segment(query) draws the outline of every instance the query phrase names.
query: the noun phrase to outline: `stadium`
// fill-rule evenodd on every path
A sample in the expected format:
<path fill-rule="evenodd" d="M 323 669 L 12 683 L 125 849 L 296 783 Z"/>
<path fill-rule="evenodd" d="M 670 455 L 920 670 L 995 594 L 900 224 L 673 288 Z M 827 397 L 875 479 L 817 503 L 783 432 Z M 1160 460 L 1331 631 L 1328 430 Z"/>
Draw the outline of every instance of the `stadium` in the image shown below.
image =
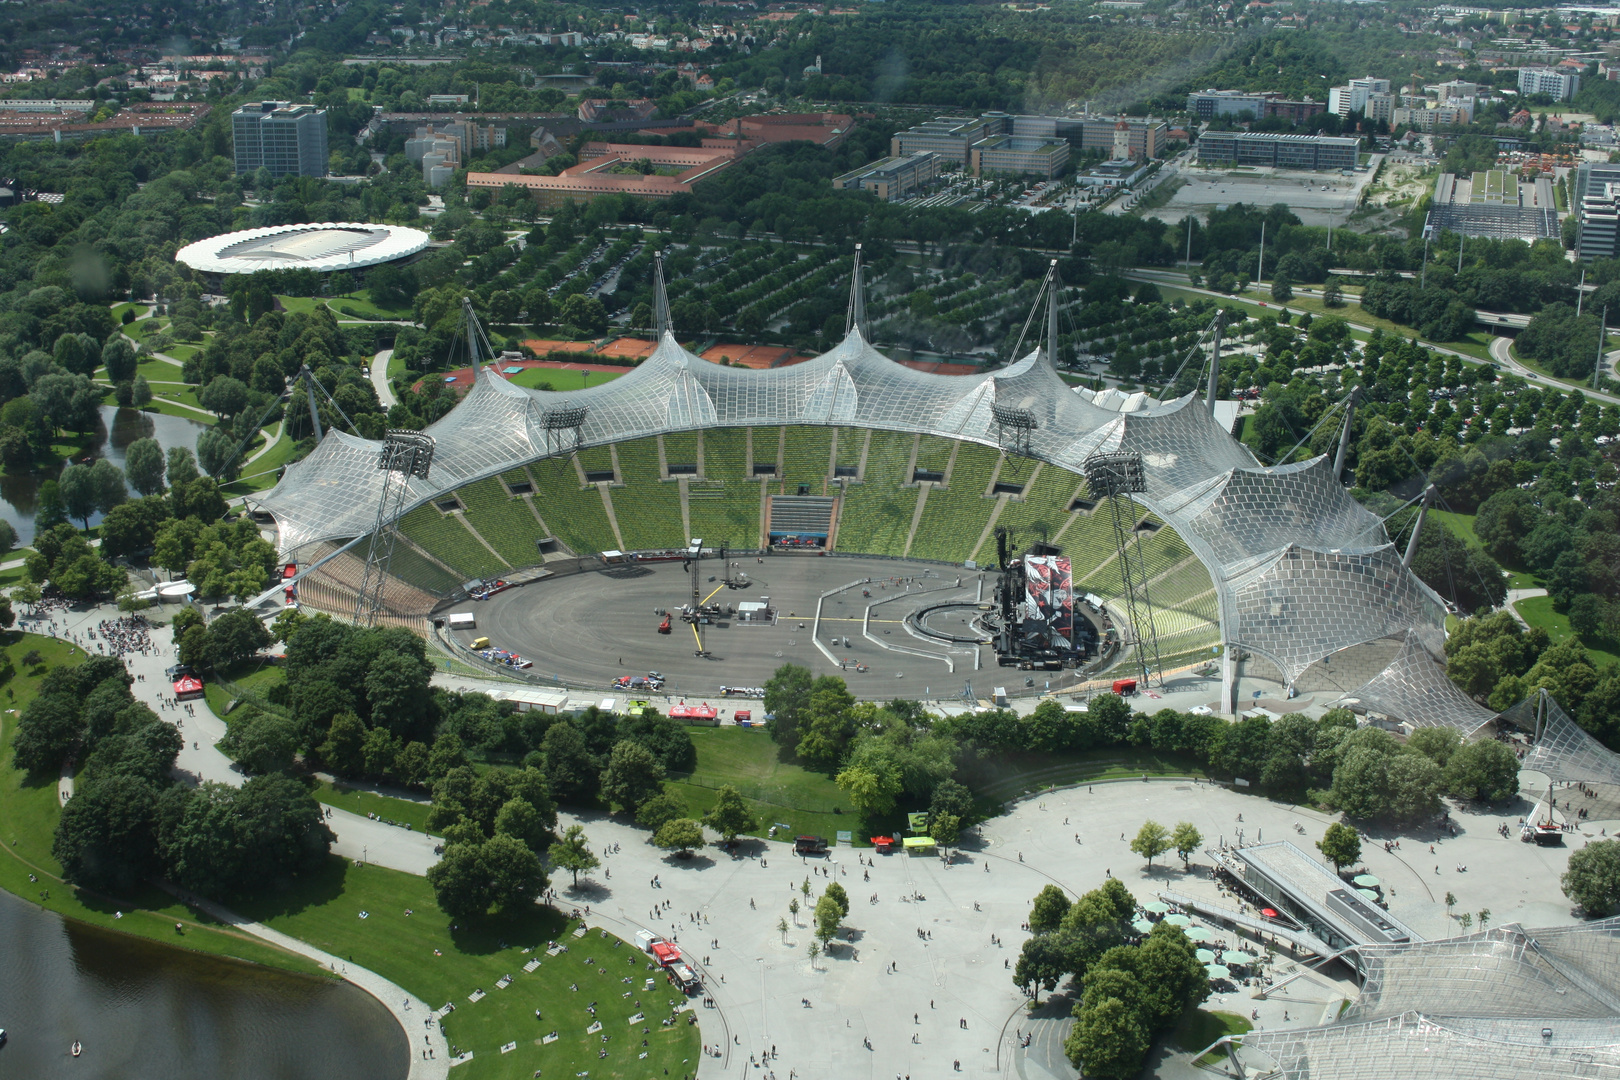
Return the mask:
<path fill-rule="evenodd" d="M 428 616 L 464 596 L 471 582 L 529 580 L 519 603 L 534 607 L 581 565 L 622 577 L 615 590 L 636 593 L 638 579 L 600 561 L 600 553 L 680 553 L 693 540 L 778 562 L 790 537 L 818 555 L 912 560 L 887 576 L 959 575 L 996 562 L 996 531 L 1059 547 L 1072 565 L 1072 593 L 1089 594 L 1128 640 L 1156 639 L 1158 672 L 1221 660 L 1224 712 L 1231 712 L 1238 673 L 1285 688 L 1353 692 L 1396 662 L 1410 663 L 1407 641 L 1438 656 L 1445 604 L 1405 568 L 1382 523 L 1347 494 L 1326 457 L 1268 469 L 1213 419 L 1210 400 L 1194 394 L 1168 401 L 1110 390 L 1078 391 L 1061 380 L 1045 346 L 989 373 L 953 376 L 918 371 L 885 357 L 866 340 L 858 283 L 844 341 L 805 363 L 757 372 L 710 363 L 684 349 L 666 329 L 649 358 L 615 381 L 563 393 L 521 389 L 485 365 L 461 404 L 425 432 L 433 441 L 431 474 L 401 477 L 386 501 L 381 496 L 394 474 L 378 468 L 383 445 L 335 430 L 255 504 L 276 525 L 283 557 L 299 565 L 301 602 L 351 614 L 367 573 L 366 538 L 383 528 L 393 549 L 376 616 L 428 631 Z M 1120 497 L 1092 492 L 1084 473 L 1100 454 L 1140 459 L 1140 482 L 1123 506 L 1153 603 L 1136 614 L 1152 626 L 1129 626 L 1111 517 Z M 798 624 L 821 594 L 869 574 L 823 556 L 805 576 L 803 599 L 791 608 Z M 687 588 L 664 584 L 644 610 L 679 606 Z M 513 652 L 544 651 L 545 641 L 497 642 Z M 736 684 L 762 682 L 759 671 L 727 673 Z M 560 683 L 576 676 L 547 670 Z"/>
<path fill-rule="evenodd" d="M 248 274 L 262 270 L 306 269 L 321 272 L 363 268 L 408 258 L 426 249 L 430 237 L 420 230 L 390 225 L 351 223 L 321 223 L 264 227 L 218 235 L 187 245 L 176 253 L 176 261 L 202 273 L 213 275 Z"/>

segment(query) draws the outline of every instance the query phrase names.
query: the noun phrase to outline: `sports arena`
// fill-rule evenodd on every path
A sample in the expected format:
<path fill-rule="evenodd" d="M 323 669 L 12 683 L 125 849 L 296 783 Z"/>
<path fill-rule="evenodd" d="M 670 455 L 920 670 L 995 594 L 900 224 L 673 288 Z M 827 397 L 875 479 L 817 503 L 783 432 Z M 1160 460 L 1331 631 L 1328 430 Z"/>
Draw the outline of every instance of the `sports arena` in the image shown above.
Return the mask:
<path fill-rule="evenodd" d="M 364 268 L 411 257 L 425 249 L 430 239 L 424 231 L 399 226 L 361 223 L 322 223 L 263 227 L 223 234 L 189 244 L 176 253 L 177 262 L 210 275 L 248 274 L 262 270 L 306 269 L 323 272 Z"/>
<path fill-rule="evenodd" d="M 830 352 L 795 366 L 759 371 L 710 364 L 687 350 L 666 330 L 653 354 L 619 380 L 560 394 L 516 387 L 487 365 L 461 404 L 425 432 L 433 441 L 431 473 L 403 476 L 378 468 L 383 445 L 334 430 L 256 504 L 278 526 L 280 550 L 303 571 L 298 598 L 307 604 L 352 614 L 380 523 L 398 530 L 374 615 L 429 631 L 429 618 L 485 581 L 528 580 L 505 605 L 610 612 L 613 606 L 571 593 L 566 571 L 587 567 L 645 620 L 693 601 L 689 585 L 645 584 L 604 552 L 678 557 L 697 538 L 712 557 L 720 548 L 771 564 L 810 552 L 790 596 L 779 588 L 773 602 L 795 633 L 817 597 L 864 577 L 959 576 L 977 592 L 976 568 L 998 564 L 997 533 L 1004 530 L 1018 550 L 1041 540 L 1069 561 L 1062 592 L 1096 598 L 1125 641 L 1154 640 L 1158 672 L 1220 660 L 1228 712 L 1239 672 L 1289 688 L 1353 691 L 1399 660 L 1409 639 L 1437 664 L 1445 605 L 1407 569 L 1380 521 L 1346 493 L 1327 458 L 1267 469 L 1213 419 L 1211 400 L 1196 393 L 1173 400 L 1070 388 L 1040 346 L 1000 370 L 956 377 L 917 371 L 889 359 L 866 341 L 857 282 L 846 338 Z M 1114 513 L 1123 509 L 1151 604 L 1132 614 L 1115 601 L 1122 591 Z M 544 662 L 552 640 L 545 616 L 515 640 L 496 642 L 561 681 L 597 679 Z M 1092 491 L 1087 464 L 1109 454 L 1139 462 L 1134 495 Z M 908 561 L 884 575 L 854 568 L 843 555 Z M 718 672 L 714 682 L 762 682 L 759 670 Z"/>

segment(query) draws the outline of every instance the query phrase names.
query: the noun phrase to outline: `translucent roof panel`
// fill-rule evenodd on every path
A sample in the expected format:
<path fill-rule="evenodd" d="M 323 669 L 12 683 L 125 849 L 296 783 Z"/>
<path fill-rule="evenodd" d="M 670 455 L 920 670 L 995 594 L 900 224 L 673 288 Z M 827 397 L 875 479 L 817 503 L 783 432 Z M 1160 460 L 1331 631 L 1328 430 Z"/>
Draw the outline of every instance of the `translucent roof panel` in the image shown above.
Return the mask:
<path fill-rule="evenodd" d="M 1312 663 L 1348 645 L 1383 638 L 1420 622 L 1439 622 L 1445 610 L 1436 597 L 1401 566 L 1399 554 L 1392 545 L 1360 550 L 1322 551 L 1291 545 L 1271 559 L 1259 562 L 1229 583 L 1232 595 L 1226 630 L 1229 640 L 1254 650 L 1276 663 L 1289 683 Z"/>
<path fill-rule="evenodd" d="M 1534 741 L 1530 750 L 1522 759 L 1521 768 L 1542 773 L 1554 782 L 1584 782 L 1620 785 L 1620 757 L 1599 742 L 1564 712 L 1555 699 L 1544 689 L 1539 689 L 1529 698 L 1502 714 L 1501 718 L 1533 736 Z"/>
<path fill-rule="evenodd" d="M 1347 695 L 1366 707 L 1419 727 L 1432 726 L 1451 727 L 1469 736 L 1491 722 L 1496 714 L 1471 699 L 1449 679 L 1442 664 L 1425 647 L 1419 632 L 1409 629 L 1400 650 L 1390 664 L 1372 679 Z"/>
<path fill-rule="evenodd" d="M 1273 1076 L 1295 1080 L 1526 1080 L 1611 1078 L 1620 1073 L 1620 1047 L 1613 1023 L 1571 1020 L 1559 1014 L 1543 1019 L 1534 1017 L 1534 1002 L 1528 1002 L 1526 1019 L 1485 1021 L 1469 1019 L 1452 1022 L 1414 1012 L 1368 1023 L 1254 1032 L 1244 1035 L 1237 1056 L 1253 1076 Z M 1274 1071 L 1266 1070 L 1257 1057 L 1273 1064 Z"/>

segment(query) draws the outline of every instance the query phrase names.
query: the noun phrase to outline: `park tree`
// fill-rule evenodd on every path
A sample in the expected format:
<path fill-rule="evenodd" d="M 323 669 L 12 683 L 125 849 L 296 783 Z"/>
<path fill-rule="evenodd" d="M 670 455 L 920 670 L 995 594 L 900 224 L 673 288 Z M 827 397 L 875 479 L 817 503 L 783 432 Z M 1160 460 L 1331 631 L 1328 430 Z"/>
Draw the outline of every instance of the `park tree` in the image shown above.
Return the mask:
<path fill-rule="evenodd" d="M 687 816 L 687 808 L 685 802 L 678 796 L 666 789 L 643 802 L 636 814 L 636 821 L 638 825 L 655 833 L 666 823 L 674 819 Z"/>
<path fill-rule="evenodd" d="M 238 710 L 231 718 L 225 738 L 221 740 L 222 747 L 250 773 L 263 774 L 285 771 L 291 767 L 301 740 L 298 724 L 284 717 L 250 708 Z"/>
<path fill-rule="evenodd" d="M 1443 766 L 1446 790 L 1452 797 L 1496 802 L 1511 798 L 1518 794 L 1520 762 L 1512 750 L 1498 740 L 1486 739 L 1462 745 Z"/>
<path fill-rule="evenodd" d="M 596 868 L 600 862 L 588 846 L 588 839 L 582 827 L 576 824 L 568 827 L 561 838 L 552 844 L 547 853 L 551 866 L 571 872 L 573 885 L 577 886 L 578 874 Z"/>
<path fill-rule="evenodd" d="M 814 909 L 815 935 L 824 945 L 836 936 L 838 928 L 843 916 L 842 910 L 834 898 L 824 893 L 818 900 Z"/>
<path fill-rule="evenodd" d="M 23 709 L 13 740 L 14 762 L 19 769 L 34 775 L 50 774 L 60 769 L 62 763 L 78 751 L 85 737 L 81 701 L 72 693 L 42 693 Z"/>
<path fill-rule="evenodd" d="M 1176 825 L 1171 836 L 1171 842 L 1178 856 L 1182 858 L 1184 863 L 1184 868 L 1190 868 L 1190 856 L 1195 853 L 1202 843 L 1203 838 L 1200 831 L 1191 823 L 1183 821 Z"/>
<path fill-rule="evenodd" d="M 162 493 L 164 486 L 165 459 L 161 446 L 155 438 L 141 438 L 132 442 L 126 450 L 125 473 L 131 487 L 142 496 L 158 495 Z"/>
<path fill-rule="evenodd" d="M 1042 988 L 1050 992 L 1068 975 L 1074 972 L 1074 935 L 1064 930 L 1030 936 L 1024 943 L 1014 967 L 1013 982 L 1030 994 L 1035 1003 L 1039 1004 L 1039 993 Z"/>
<path fill-rule="evenodd" d="M 1084 1075 L 1102 1080 L 1132 1080 L 1140 1074 L 1143 1061 L 1151 1044 L 1138 1012 L 1116 998 L 1107 998 L 1080 1012 L 1064 1044 L 1066 1054 L 1073 1065 L 1084 1070 Z"/>
<path fill-rule="evenodd" d="M 100 362 L 106 369 L 108 382 L 115 384 L 133 380 L 138 366 L 138 359 L 133 347 L 121 336 L 109 341 L 101 347 Z"/>
<path fill-rule="evenodd" d="M 684 857 L 694 849 L 703 845 L 704 836 L 701 824 L 695 820 L 688 818 L 678 818 L 668 822 L 658 830 L 654 838 L 655 845 L 664 850 L 677 852 Z"/>
<path fill-rule="evenodd" d="M 783 664 L 765 683 L 765 711 L 775 718 L 768 721 L 771 738 L 790 753 L 796 750 L 800 737 L 800 726 L 806 721 L 813 678 L 808 668 L 792 664 Z"/>
<path fill-rule="evenodd" d="M 438 905 L 445 914 L 457 919 L 469 919 L 484 914 L 490 906 L 489 884 L 480 865 L 480 844 L 472 842 L 449 843 L 438 862 L 428 869 L 426 877 L 429 884 L 434 890 Z"/>
<path fill-rule="evenodd" d="M 521 911 L 530 906 L 546 887 L 547 883 L 539 858 L 524 842 L 516 837 L 498 833 L 480 845 L 479 858 L 482 868 L 488 879 L 491 903 L 498 909 L 507 914 Z"/>
<path fill-rule="evenodd" d="M 210 428 L 199 436 L 197 448 L 197 457 L 200 464 L 209 477 L 217 481 L 225 479 L 237 456 L 237 441 L 221 428 Z"/>
<path fill-rule="evenodd" d="M 552 835 L 539 810 L 525 798 L 515 796 L 503 803 L 494 820 L 494 834 L 514 837 L 521 841 L 532 851 L 539 855 Z"/>
<path fill-rule="evenodd" d="M 601 767 L 586 747 L 583 735 L 575 724 L 565 719 L 554 724 L 546 731 L 541 748 L 544 764 L 544 771 L 553 796 L 562 801 L 579 802 L 588 800 L 596 795 Z"/>
<path fill-rule="evenodd" d="M 1316 842 L 1317 849 L 1335 866 L 1337 872 L 1347 865 L 1352 865 L 1359 861 L 1361 852 L 1360 836 L 1355 829 L 1341 822 L 1334 822 L 1328 826 L 1322 839 Z"/>
<path fill-rule="evenodd" d="M 840 918 L 847 918 L 851 909 L 850 899 L 843 886 L 835 880 L 829 882 L 824 891 L 824 896 L 829 897 L 837 904 L 840 910 Z"/>
<path fill-rule="evenodd" d="M 758 820 L 734 786 L 724 785 L 717 790 L 715 806 L 703 817 L 703 823 L 722 837 L 729 844 L 740 834 L 759 828 Z"/>
<path fill-rule="evenodd" d="M 1570 854 L 1566 870 L 1560 879 L 1563 893 L 1579 906 L 1588 917 L 1601 918 L 1620 912 L 1620 840 L 1611 839 L 1593 842 Z"/>
<path fill-rule="evenodd" d="M 243 895 L 268 888 L 270 884 L 317 870 L 324 862 L 335 836 L 324 823 L 324 812 L 301 780 L 279 773 L 252 777 L 238 789 L 210 781 L 191 791 L 171 787 L 159 817 L 159 845 L 174 881 L 185 888 L 216 897 Z"/>
<path fill-rule="evenodd" d="M 352 712 L 343 712 L 333 717 L 327 732 L 327 736 L 318 749 L 319 757 L 337 772 L 344 775 L 359 775 L 364 769 L 363 749 L 366 730 L 363 721 Z"/>
<path fill-rule="evenodd" d="M 665 773 L 662 765 L 644 745 L 624 739 L 612 748 L 607 767 L 600 777 L 600 791 L 604 800 L 633 815 L 642 803 L 660 791 Z"/>
<path fill-rule="evenodd" d="M 930 822 L 930 834 L 942 847 L 950 847 L 958 841 L 960 834 L 961 819 L 957 815 L 946 813 L 933 815 Z"/>
<path fill-rule="evenodd" d="M 941 814 L 951 814 L 956 816 L 962 821 L 967 821 L 972 813 L 973 805 L 972 795 L 968 788 L 954 779 L 948 777 L 939 781 L 934 787 L 930 803 L 929 812 L 931 818 Z"/>
<path fill-rule="evenodd" d="M 145 777 L 115 774 L 83 788 L 62 808 L 51 853 L 62 866 L 64 879 L 74 884 L 94 889 L 128 889 L 141 883 L 159 867 L 156 839 L 157 788 Z"/>
<path fill-rule="evenodd" d="M 829 772 L 836 770 L 855 733 L 854 697 L 849 692 L 843 680 L 835 676 L 821 676 L 813 684 L 797 750 L 799 756 L 809 768 Z"/>
<path fill-rule="evenodd" d="M 219 616 L 207 627 L 209 656 L 219 666 L 229 666 L 247 659 L 273 643 L 274 638 L 258 617 L 247 608 L 236 608 Z"/>
<path fill-rule="evenodd" d="M 1146 859 L 1150 870 L 1153 859 L 1171 849 L 1172 840 L 1168 831 L 1159 823 L 1150 820 L 1144 822 L 1135 838 L 1130 842 L 1130 850 Z"/>
<path fill-rule="evenodd" d="M 89 529 L 88 519 L 96 512 L 97 490 L 91 464 L 72 464 L 64 468 L 57 481 L 57 489 L 67 516 L 81 521 L 83 528 Z"/>
<path fill-rule="evenodd" d="M 835 781 L 849 796 L 852 803 L 861 814 L 869 818 L 882 816 L 892 812 L 903 788 L 900 770 L 893 761 L 881 755 L 874 754 L 865 759 L 853 761 L 836 775 Z"/>
<path fill-rule="evenodd" d="M 1058 929 L 1071 906 L 1071 902 L 1062 888 L 1048 883 L 1034 899 L 1028 921 L 1030 930 L 1035 933 L 1045 933 Z"/>
<path fill-rule="evenodd" d="M 250 391 L 245 383 L 229 375 L 218 375 L 198 392 L 197 400 L 204 408 L 227 420 L 241 412 L 247 407 Z"/>

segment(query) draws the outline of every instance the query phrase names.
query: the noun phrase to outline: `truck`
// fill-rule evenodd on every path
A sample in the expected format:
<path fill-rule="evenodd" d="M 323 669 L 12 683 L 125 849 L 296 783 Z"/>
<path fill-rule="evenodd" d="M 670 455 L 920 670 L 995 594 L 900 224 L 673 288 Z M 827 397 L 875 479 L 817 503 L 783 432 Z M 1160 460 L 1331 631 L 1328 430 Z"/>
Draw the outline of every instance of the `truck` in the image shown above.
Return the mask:
<path fill-rule="evenodd" d="M 1112 687 L 1112 692 L 1122 697 L 1132 696 L 1136 693 L 1138 685 L 1136 679 L 1118 679 L 1113 682 Z"/>
<path fill-rule="evenodd" d="M 451 613 L 446 620 L 447 627 L 452 630 L 472 630 L 476 628 L 476 616 L 470 612 Z"/>
<path fill-rule="evenodd" d="M 828 843 L 823 837 L 812 835 L 800 835 L 795 837 L 794 848 L 795 853 L 803 855 L 824 854 L 828 851 Z"/>

